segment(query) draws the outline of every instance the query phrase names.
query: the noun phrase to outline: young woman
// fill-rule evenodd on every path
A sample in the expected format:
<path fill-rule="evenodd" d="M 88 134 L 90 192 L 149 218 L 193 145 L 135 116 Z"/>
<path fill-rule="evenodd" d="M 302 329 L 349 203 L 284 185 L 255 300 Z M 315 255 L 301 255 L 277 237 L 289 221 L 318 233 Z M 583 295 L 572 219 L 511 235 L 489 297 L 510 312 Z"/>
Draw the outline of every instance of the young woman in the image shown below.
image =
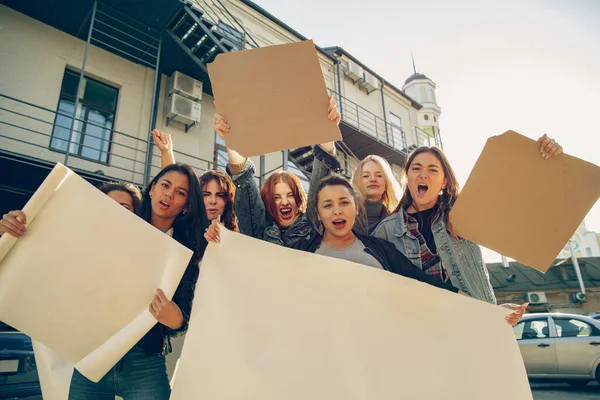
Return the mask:
<path fill-rule="evenodd" d="M 207 244 L 201 233 L 209 227 L 198 179 L 191 167 L 181 164 L 173 164 L 162 170 L 153 180 L 145 191 L 138 211 L 138 215 L 194 252 L 192 258 L 176 291 L 172 300 L 168 300 L 159 288 L 149 307 L 150 312 L 158 322 L 98 383 L 92 382 L 75 370 L 72 379 L 68 399 L 77 400 L 84 399 L 97 400 L 113 399 L 117 395 L 126 400 L 144 399 L 153 400 L 167 400 L 171 394 L 166 370 L 165 355 L 171 351 L 170 338 L 186 331 L 190 315 L 194 288 L 198 275 L 198 264 L 203 254 Z M 18 237 L 25 233 L 26 215 L 21 211 L 13 211 L 0 221 L 0 232 L 16 233 Z"/>
<path fill-rule="evenodd" d="M 102 184 L 98 189 L 109 197 L 128 210 L 134 212 L 143 198 L 138 187 L 128 182 L 111 182 L 113 181 Z"/>
<path fill-rule="evenodd" d="M 475 298 L 495 304 L 496 301 L 479 245 L 455 236 L 449 223 L 449 213 L 458 196 L 459 186 L 452 168 L 443 152 L 435 147 L 422 147 L 415 150 L 408 159 L 404 171 L 407 187 L 395 212 L 384 220 L 374 231 L 375 236 L 390 241 L 418 267 L 430 275 L 451 282 L 462 291 Z M 562 147 L 545 135 L 540 138 L 540 154 L 545 158 L 560 154 Z M 516 324 L 523 314 L 527 304 L 519 306 L 506 304 L 502 306 L 516 311 L 507 318 L 508 323 Z"/>
<path fill-rule="evenodd" d="M 360 229 L 364 234 L 371 234 L 379 223 L 394 211 L 397 206 L 402 193 L 401 187 L 396 176 L 388 162 L 380 156 L 374 155 L 369 155 L 360 162 L 353 174 L 352 181 L 354 187 L 359 188 L 361 195 L 364 200 L 364 204 L 367 220 L 367 226 Z"/>
<path fill-rule="evenodd" d="M 202 189 L 205 207 L 209 221 L 219 218 L 228 229 L 238 232 L 238 220 L 234 210 L 235 186 L 229 176 L 225 173 L 217 169 L 212 169 L 201 175 L 199 179 Z M 175 163 L 171 135 L 154 129 L 152 133 L 155 143 L 161 153 L 161 162 L 163 168 Z"/>
<path fill-rule="evenodd" d="M 285 171 L 273 173 L 265 182 L 260 190 L 254 178 L 255 172 L 255 167 L 251 160 L 244 157 L 232 149 L 228 149 L 229 160 L 228 171 L 232 177 L 236 187 L 235 202 L 234 207 L 238 216 L 240 232 L 250 236 L 286 246 L 290 246 L 299 241 L 308 239 L 314 234 L 310 216 L 305 211 L 311 212 L 315 208 L 306 205 L 313 202 L 312 198 L 307 200 L 306 194 L 298 178 L 292 173 Z M 309 193 L 313 193 L 319 181 L 331 171 L 336 171 L 340 169 L 340 165 L 335 155 L 335 146 L 333 142 L 313 146 L 314 159 Z M 215 130 L 225 140 L 227 133 L 230 129 L 226 119 L 222 115 L 215 114 Z M 331 121 L 339 124 L 340 116 L 335 104 L 330 96 L 327 118 Z"/>
<path fill-rule="evenodd" d="M 317 223 L 323 230 L 322 236 L 317 230 L 310 240 L 298 241 L 291 247 L 296 249 L 350 261 L 385 270 L 414 279 L 454 292 L 459 292 L 450 282 L 446 282 L 426 274 L 414 265 L 390 243 L 384 240 L 358 233 L 353 230 L 359 211 L 360 203 L 352 186 L 345 178 L 335 175 L 331 175 L 322 180 L 316 190 L 317 214 L 316 212 Z M 210 242 L 219 242 L 220 238 L 219 225 L 213 222 L 204 237 Z"/>
<path fill-rule="evenodd" d="M 220 170 L 216 169 L 212 169 L 200 176 L 200 184 L 202 189 L 205 208 L 207 215 L 209 221 L 220 220 L 227 229 L 234 231 L 239 232 L 238 224 L 238 220 L 234 210 L 234 201 L 236 190 L 232 180 L 227 174 Z"/>

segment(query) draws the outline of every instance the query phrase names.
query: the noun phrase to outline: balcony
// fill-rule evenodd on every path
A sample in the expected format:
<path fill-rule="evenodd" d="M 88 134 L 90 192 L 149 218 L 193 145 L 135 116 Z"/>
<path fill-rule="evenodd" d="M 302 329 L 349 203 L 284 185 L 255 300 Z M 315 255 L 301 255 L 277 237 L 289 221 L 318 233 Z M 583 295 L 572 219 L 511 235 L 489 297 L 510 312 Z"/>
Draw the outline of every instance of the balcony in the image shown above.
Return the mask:
<path fill-rule="evenodd" d="M 338 104 L 341 115 L 340 128 L 344 142 L 356 158 L 361 159 L 370 154 L 376 154 L 382 156 L 391 163 L 402 165 L 411 151 L 416 147 L 425 146 L 436 146 L 441 147 L 440 135 L 432 136 L 422 129 L 416 126 L 411 131 L 407 132 L 396 126 L 389 123 L 379 116 L 367 110 L 358 104 L 342 96 L 333 90 L 329 90 L 330 94 Z"/>
<path fill-rule="evenodd" d="M 161 164 L 160 154 L 149 154 L 150 146 L 155 146 L 146 139 L 115 130 L 78 118 L 69 139 L 56 135 L 57 130 L 70 131 L 72 114 L 46 108 L 8 96 L 0 94 L 0 162 L 3 170 L 15 171 L 14 179 L 20 179 L 24 165 L 42 166 L 49 170 L 58 162 L 63 163 L 92 182 L 99 182 L 109 180 L 123 180 L 143 186 L 148 179 L 160 172 Z M 175 151 L 176 160 L 190 165 L 200 174 L 216 166 L 213 161 L 200 158 L 183 152 Z M 3 179 L 0 186 L 9 187 L 13 186 Z M 70 149 L 69 154 L 56 149 Z M 34 179 L 37 184 L 41 183 L 41 179 Z"/>

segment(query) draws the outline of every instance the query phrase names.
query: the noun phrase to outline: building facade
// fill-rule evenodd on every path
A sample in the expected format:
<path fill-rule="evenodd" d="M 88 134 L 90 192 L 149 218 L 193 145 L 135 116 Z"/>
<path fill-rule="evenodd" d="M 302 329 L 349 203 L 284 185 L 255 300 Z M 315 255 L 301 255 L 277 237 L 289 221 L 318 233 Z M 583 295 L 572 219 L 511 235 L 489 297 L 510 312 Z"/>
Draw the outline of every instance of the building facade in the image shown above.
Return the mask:
<path fill-rule="evenodd" d="M 56 162 L 65 164 L 95 184 L 109 179 L 130 181 L 143 187 L 159 170 L 161 160 L 153 147 L 150 132 L 155 127 L 173 136 L 176 159 L 191 165 L 200 173 L 214 167 L 224 167 L 227 158 L 224 144 L 214 132 L 213 115 L 216 111 L 206 65 L 221 53 L 300 41 L 306 38 L 254 3 L 246 0 L 193 0 L 147 0 L 141 8 L 138 2 L 79 0 L 6 0 L 0 7 L 0 23 L 2 30 L 0 69 L 0 170 L 12 172 L 0 174 L 0 211 L 21 208 Z M 340 126 L 344 140 L 337 145 L 345 175 L 351 175 L 359 159 L 369 154 L 378 154 L 390 161 L 398 173 L 409 151 L 420 145 L 442 145 L 438 122 L 441 111 L 435 100 L 435 84 L 424 75 L 415 73 L 402 88 L 393 85 L 341 47 L 316 48 L 327 88 L 338 104 L 342 119 Z M 262 180 L 272 171 L 283 168 L 295 172 L 308 182 L 312 161 L 310 146 L 256 157 L 257 179 Z"/>
<path fill-rule="evenodd" d="M 600 234 L 587 229 L 585 221 L 582 222 L 571 239 L 571 246 L 576 257 L 600 257 Z M 557 258 L 567 258 L 571 256 L 571 251 L 567 243 Z"/>
<path fill-rule="evenodd" d="M 528 313 L 541 312 L 559 312 L 581 314 L 600 311 L 600 257 L 578 258 L 585 293 L 585 297 L 581 296 L 582 289 L 570 258 L 556 260 L 546 273 L 542 273 L 532 268 L 516 262 L 510 262 L 508 267 L 504 267 L 502 263 L 488 263 L 487 266 L 498 303 L 512 303 L 521 304 L 529 301 Z"/>

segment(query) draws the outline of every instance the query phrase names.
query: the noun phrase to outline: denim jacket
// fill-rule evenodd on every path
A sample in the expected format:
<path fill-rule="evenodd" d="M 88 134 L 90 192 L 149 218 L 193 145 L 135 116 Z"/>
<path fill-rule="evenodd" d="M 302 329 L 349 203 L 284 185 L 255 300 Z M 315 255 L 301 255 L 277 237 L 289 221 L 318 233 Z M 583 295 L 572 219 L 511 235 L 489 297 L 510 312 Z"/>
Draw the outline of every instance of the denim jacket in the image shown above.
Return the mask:
<path fill-rule="evenodd" d="M 483 261 L 481 250 L 478 245 L 465 239 L 454 239 L 447 230 L 444 220 L 444 216 L 440 215 L 433 221 L 432 230 L 438 253 L 453 285 L 474 298 L 491 303 L 496 304 L 496 300 L 490 280 L 488 271 Z M 399 251 L 406 255 L 416 266 L 422 268 L 419 240 L 410 232 L 405 223 L 402 211 L 393 214 L 382 221 L 374 231 L 374 236 L 387 240 L 393 243 Z"/>
<path fill-rule="evenodd" d="M 310 240 L 315 233 L 312 222 L 316 209 L 316 190 L 321 180 L 331 172 L 340 170 L 340 164 L 336 157 L 332 155 L 317 145 L 313 147 L 314 160 L 309 188 L 307 212 L 302 214 L 293 224 L 282 232 L 274 220 L 267 212 L 260 196 L 260 190 L 254 178 L 255 167 L 252 161 L 248 159 L 239 175 L 232 176 L 236 189 L 234 207 L 238 220 L 238 225 L 241 233 L 273 243 L 289 247 L 301 240 Z M 228 167 L 227 172 L 232 175 Z"/>

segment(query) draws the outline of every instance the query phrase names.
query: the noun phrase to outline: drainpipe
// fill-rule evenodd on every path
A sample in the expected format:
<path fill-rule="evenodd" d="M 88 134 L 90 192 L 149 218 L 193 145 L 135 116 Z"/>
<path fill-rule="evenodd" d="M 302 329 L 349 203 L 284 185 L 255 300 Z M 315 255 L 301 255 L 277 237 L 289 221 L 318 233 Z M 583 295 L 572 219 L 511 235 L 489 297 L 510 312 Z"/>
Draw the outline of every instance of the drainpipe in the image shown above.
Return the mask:
<path fill-rule="evenodd" d="M 341 90 L 342 92 L 341 82 L 340 67 L 341 61 L 338 59 L 336 59 L 337 78 L 338 82 L 338 107 L 340 114 L 341 119 L 342 121 L 344 119 L 343 114 L 344 116 L 342 98 Z"/>
<path fill-rule="evenodd" d="M 384 94 L 385 81 L 383 79 L 381 82 L 381 97 L 383 113 L 383 117 L 385 130 L 386 136 L 386 141 L 388 144 L 390 143 L 388 130 L 387 117 L 386 109 L 385 105 Z"/>
<path fill-rule="evenodd" d="M 75 128 L 78 108 L 80 104 L 79 99 L 82 83 L 84 77 L 88 54 L 90 44 L 94 27 L 95 18 L 97 7 L 97 1 L 94 1 L 91 15 L 90 26 L 86 43 L 84 53 L 81 70 L 78 82 L 74 107 L 71 124 L 70 125 L 69 133 L 65 155 L 63 164 L 68 167 L 68 163 L 74 128 Z"/>
<path fill-rule="evenodd" d="M 151 174 L 153 151 L 154 147 L 153 142 L 152 133 L 151 133 L 155 126 L 158 112 L 158 107 L 160 99 L 161 80 L 161 75 L 159 71 L 162 42 L 162 38 L 160 38 L 158 43 L 157 61 L 155 67 L 155 73 L 153 91 L 153 95 L 151 105 L 151 110 L 149 131 L 147 143 L 147 147 L 145 165 L 143 183 L 144 186 L 148 184 L 151 179 L 150 172 Z"/>
<path fill-rule="evenodd" d="M 579 284 L 580 288 L 580 292 L 583 296 L 583 299 L 585 299 L 586 293 L 586 291 L 583 280 L 579 265 L 578 260 L 574 252 L 574 250 L 572 244 L 572 240 L 569 240 L 568 243 L 569 249 L 571 253 L 571 257 L 573 266 L 575 270 L 576 274 Z"/>

